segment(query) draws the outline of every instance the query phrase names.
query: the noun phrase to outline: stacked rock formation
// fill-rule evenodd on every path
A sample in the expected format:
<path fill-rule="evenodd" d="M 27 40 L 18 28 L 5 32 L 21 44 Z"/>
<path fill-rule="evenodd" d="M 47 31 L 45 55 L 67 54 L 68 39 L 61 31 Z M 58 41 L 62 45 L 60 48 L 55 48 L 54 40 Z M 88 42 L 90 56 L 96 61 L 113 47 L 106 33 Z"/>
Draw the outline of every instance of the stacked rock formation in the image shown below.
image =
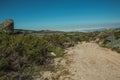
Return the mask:
<path fill-rule="evenodd" d="M 3 33 L 8 33 L 9 34 L 14 33 L 14 21 L 11 19 L 7 19 L 2 23 L 0 25 L 0 32 Z"/>

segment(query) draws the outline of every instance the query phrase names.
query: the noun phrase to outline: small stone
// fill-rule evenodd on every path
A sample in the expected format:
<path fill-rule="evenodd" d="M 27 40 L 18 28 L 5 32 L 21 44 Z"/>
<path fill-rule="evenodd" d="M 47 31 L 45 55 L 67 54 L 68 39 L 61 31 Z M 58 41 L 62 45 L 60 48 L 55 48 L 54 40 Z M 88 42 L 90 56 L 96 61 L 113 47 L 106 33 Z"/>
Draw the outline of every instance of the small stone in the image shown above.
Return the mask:
<path fill-rule="evenodd" d="M 54 52 L 50 52 L 50 54 L 49 52 L 47 56 L 54 56 L 55 58 L 56 54 Z"/>

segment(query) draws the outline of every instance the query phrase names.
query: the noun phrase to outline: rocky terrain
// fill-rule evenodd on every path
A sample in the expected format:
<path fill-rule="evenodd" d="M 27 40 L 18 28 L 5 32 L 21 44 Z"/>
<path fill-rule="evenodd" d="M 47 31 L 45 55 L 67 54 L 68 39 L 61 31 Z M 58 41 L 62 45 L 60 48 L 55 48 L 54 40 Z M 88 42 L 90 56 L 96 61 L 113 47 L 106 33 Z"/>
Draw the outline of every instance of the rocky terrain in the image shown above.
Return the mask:
<path fill-rule="evenodd" d="M 11 34 L 9 33 L 14 33 L 14 21 L 11 19 L 7 19 L 2 23 L 0 25 L 0 32 L 3 33 L 3 32 L 6 33 Z"/>

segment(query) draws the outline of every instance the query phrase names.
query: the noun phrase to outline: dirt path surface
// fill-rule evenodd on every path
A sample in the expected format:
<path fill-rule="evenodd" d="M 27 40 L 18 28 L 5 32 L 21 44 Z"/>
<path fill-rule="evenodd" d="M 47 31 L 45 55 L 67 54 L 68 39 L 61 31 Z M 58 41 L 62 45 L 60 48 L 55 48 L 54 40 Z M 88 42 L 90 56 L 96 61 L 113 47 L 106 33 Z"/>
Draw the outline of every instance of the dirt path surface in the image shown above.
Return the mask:
<path fill-rule="evenodd" d="M 54 64 L 57 67 L 53 68 L 55 69 L 55 72 L 48 71 L 44 71 L 40 74 L 44 77 L 43 78 L 39 78 L 35 80 L 120 80 L 120 54 L 119 54 L 116 52 L 109 49 L 100 47 L 98 44 L 94 43 L 89 43 L 83 42 L 78 44 L 73 47 L 69 48 L 65 51 L 66 53 L 64 57 L 58 58 L 55 59 Z"/>
<path fill-rule="evenodd" d="M 68 65 L 64 65 L 67 70 L 69 71 L 70 75 L 68 76 L 63 76 L 65 77 L 60 79 L 63 80 L 120 80 L 120 54 L 117 53 L 108 49 L 100 47 L 95 43 L 88 43 L 82 42 L 84 43 L 80 43 L 74 47 L 70 48 L 66 50 L 67 54 L 66 53 L 67 59 L 66 57 Z"/>

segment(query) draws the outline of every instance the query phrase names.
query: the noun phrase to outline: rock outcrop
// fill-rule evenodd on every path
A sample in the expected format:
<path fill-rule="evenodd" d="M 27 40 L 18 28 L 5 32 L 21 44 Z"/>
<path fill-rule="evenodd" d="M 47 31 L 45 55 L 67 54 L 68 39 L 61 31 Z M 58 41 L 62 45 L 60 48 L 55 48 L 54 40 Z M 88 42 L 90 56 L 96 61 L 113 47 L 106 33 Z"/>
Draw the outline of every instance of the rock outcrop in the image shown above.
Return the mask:
<path fill-rule="evenodd" d="M 7 19 L 2 23 L 0 25 L 0 32 L 3 33 L 8 33 L 9 34 L 14 33 L 14 21 L 11 19 Z"/>

